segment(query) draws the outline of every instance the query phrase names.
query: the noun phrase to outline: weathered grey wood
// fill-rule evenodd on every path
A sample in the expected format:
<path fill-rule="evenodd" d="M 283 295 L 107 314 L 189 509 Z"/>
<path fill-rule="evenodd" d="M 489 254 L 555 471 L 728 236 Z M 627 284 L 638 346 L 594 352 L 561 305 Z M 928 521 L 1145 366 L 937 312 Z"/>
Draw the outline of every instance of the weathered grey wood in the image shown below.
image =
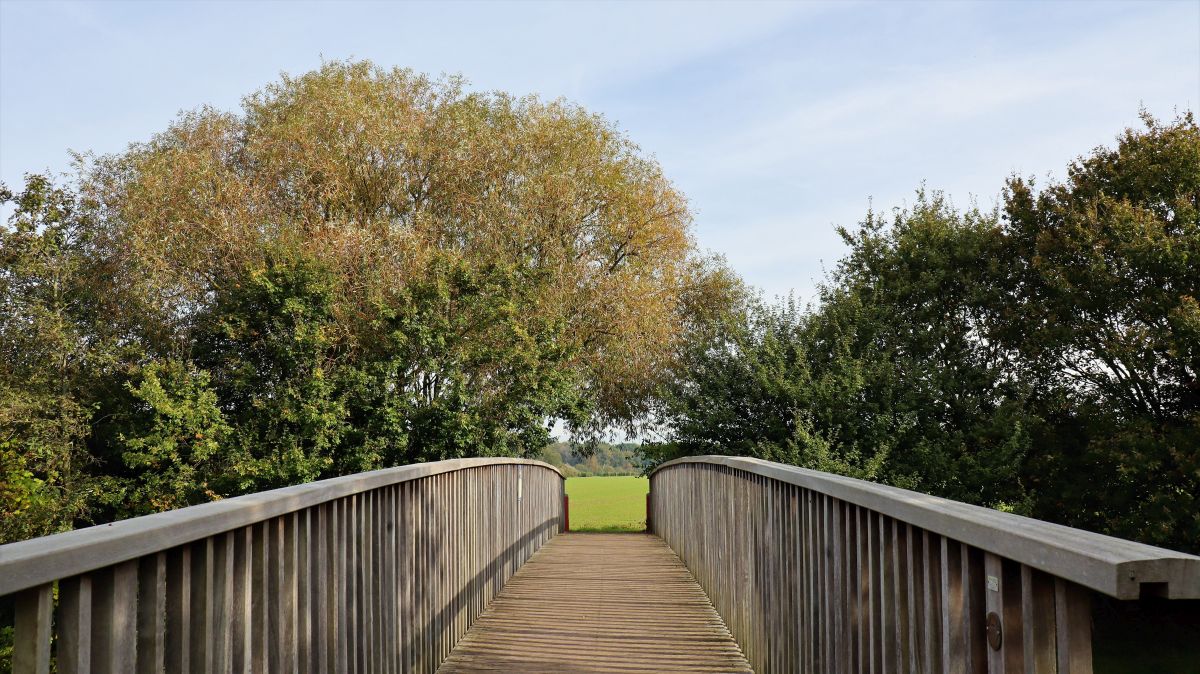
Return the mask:
<path fill-rule="evenodd" d="M 191 603 L 189 660 L 192 673 L 199 674 L 211 671 L 215 664 L 211 647 L 211 633 L 216 629 L 214 599 L 214 539 L 209 538 L 191 547 Z"/>
<path fill-rule="evenodd" d="M 958 543 L 941 536 L 941 580 L 942 658 L 947 674 L 966 674 L 968 662 L 966 655 L 966 607 L 963 584 L 961 555 L 963 547 Z"/>
<path fill-rule="evenodd" d="M 332 635 L 329 620 L 330 611 L 326 599 L 332 582 L 328 549 L 332 545 L 329 541 L 332 525 L 330 520 L 333 504 L 327 503 L 302 512 L 297 542 L 298 566 L 298 638 L 301 643 L 299 662 L 300 670 L 320 674 L 329 671 Z"/>
<path fill-rule="evenodd" d="M 561 476 L 557 469 L 546 463 L 516 458 L 495 457 L 458 459 L 398 467 L 330 479 L 252 494 L 0 546 L 0 596 L 133 559 L 348 496 L 378 489 L 390 485 L 480 466 L 533 465 Z"/>
<path fill-rule="evenodd" d="M 749 672 L 750 666 L 693 577 L 660 538 L 644 534 L 599 534 L 573 533 L 554 538 L 519 570 L 438 670 L 443 674 L 463 674 L 471 672 L 644 672 Z"/>
<path fill-rule="evenodd" d="M 229 631 L 230 671 L 246 673 L 250 670 L 251 597 L 250 579 L 253 543 L 252 539 L 253 527 L 247 527 L 234 533 L 232 567 Z"/>
<path fill-rule="evenodd" d="M 965 639 L 968 656 L 969 671 L 978 674 L 982 674 L 987 671 L 987 646 L 985 636 L 986 622 L 986 586 L 983 580 L 984 575 L 984 552 L 967 546 L 963 546 L 964 609 L 967 626 Z"/>
<path fill-rule="evenodd" d="M 680 461 L 652 473 L 649 508 L 655 513 L 654 530 L 676 551 L 705 590 L 756 671 L 1008 673 L 1030 671 L 1091 671 L 1089 589 L 921 526 L 802 485 L 733 467 L 736 461 Z M 986 623 L 990 611 L 1003 634 L 996 650 L 988 645 Z"/>
<path fill-rule="evenodd" d="M 51 645 L 52 599 L 52 588 L 49 584 L 20 592 L 15 598 L 13 669 L 14 674 L 44 674 L 49 672 Z"/>
<path fill-rule="evenodd" d="M 284 546 L 291 550 L 295 564 L 293 575 L 288 581 L 289 591 L 293 598 L 294 608 L 293 616 L 294 620 L 290 634 L 295 639 L 296 649 L 293 658 L 294 666 L 288 670 L 302 674 L 310 674 L 313 669 L 314 656 L 312 638 L 312 604 L 310 590 L 313 584 L 312 549 L 312 519 L 317 508 L 308 508 L 308 510 L 291 514 L 289 528 L 285 531 Z"/>
<path fill-rule="evenodd" d="M 137 586 L 137 671 L 141 674 L 152 674 L 166 671 L 166 602 L 167 556 L 164 552 L 142 558 L 139 562 Z"/>
<path fill-rule="evenodd" d="M 209 647 L 214 669 L 223 672 L 232 670 L 232 648 L 234 621 L 235 545 L 235 532 L 231 531 L 214 538 L 212 601 L 214 628 L 209 636 Z"/>
<path fill-rule="evenodd" d="M 662 464 L 655 473 L 683 464 L 701 463 L 725 466 L 818 491 L 845 502 L 865 507 L 961 542 L 1120 599 L 1139 598 L 1141 583 L 1160 583 L 1167 599 L 1200 598 L 1200 557 L 1041 521 L 906 490 L 835 475 L 745 457 L 699 456 L 682 458 Z"/>
<path fill-rule="evenodd" d="M 1022 602 L 1022 592 L 1021 565 L 1006 559 L 1002 564 L 1002 570 L 1004 577 L 1002 581 L 1004 640 L 1003 654 L 1004 653 L 1006 672 L 1023 672 L 1025 664 L 1025 651 Z"/>
<path fill-rule="evenodd" d="M 1055 592 L 1053 579 L 1025 565 L 1021 565 L 1021 617 L 1023 633 L 1024 657 L 1024 671 L 1032 673 L 1053 673 L 1056 669 L 1056 656 Z"/>
<path fill-rule="evenodd" d="M 57 664 L 58 671 L 63 674 L 85 674 L 91 671 L 91 631 L 93 598 L 92 587 L 92 578 L 89 574 L 61 580 L 59 584 L 59 606 L 55 622 L 55 626 L 58 637 Z M 186 671 L 181 668 L 173 671 Z"/>
<path fill-rule="evenodd" d="M 94 579 L 94 600 L 92 622 L 92 657 L 91 670 L 96 674 L 128 674 L 135 671 L 137 656 L 137 621 L 138 561 L 129 561 L 116 565 Z"/>
<path fill-rule="evenodd" d="M 191 671 L 190 656 L 190 637 L 193 612 L 191 591 L 192 587 L 191 546 L 182 546 L 171 550 L 167 554 L 165 609 L 166 628 L 164 660 L 166 671 L 184 673 Z"/>
<path fill-rule="evenodd" d="M 374 489 L 351 489 L 342 496 L 246 524 L 243 516 L 229 518 L 229 528 L 177 546 L 177 533 L 156 528 L 162 545 L 157 551 L 60 580 L 61 604 L 57 624 L 59 672 L 381 672 L 434 671 L 514 573 L 563 523 L 562 474 L 538 463 L 501 459 L 460 462 L 390 473 L 407 479 L 380 482 Z M 16 599 L 19 640 L 16 656 L 22 671 L 47 671 L 51 649 L 50 583 L 21 591 Z M 105 547 L 50 547 L 49 557 L 104 552 Z M 130 525 L 110 528 L 119 537 Z M 141 523 L 161 521 L 152 515 Z"/>
<path fill-rule="evenodd" d="M 246 529 L 252 533 L 250 568 L 250 609 L 249 636 L 250 653 L 247 659 L 250 671 L 257 673 L 268 671 L 267 648 L 269 637 L 270 622 L 268 615 L 273 596 L 268 594 L 272 576 L 271 563 L 272 521 L 267 521 Z"/>
<path fill-rule="evenodd" d="M 1091 599 L 1089 594 L 1080 586 L 1061 579 L 1055 579 L 1055 610 L 1057 653 L 1057 668 L 1059 674 L 1090 674 L 1092 670 L 1091 614 Z"/>

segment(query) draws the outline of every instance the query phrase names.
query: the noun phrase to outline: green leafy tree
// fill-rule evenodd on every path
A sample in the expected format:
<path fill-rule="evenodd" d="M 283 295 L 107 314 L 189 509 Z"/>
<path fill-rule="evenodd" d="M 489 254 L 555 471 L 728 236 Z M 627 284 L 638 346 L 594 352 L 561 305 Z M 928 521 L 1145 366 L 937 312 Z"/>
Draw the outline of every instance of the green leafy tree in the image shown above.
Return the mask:
<path fill-rule="evenodd" d="M 1020 478 L 1032 420 L 1024 413 L 1025 390 L 1009 376 L 1007 353 L 989 338 L 993 316 L 991 279 L 1002 267 L 993 254 L 1002 237 L 996 214 L 954 210 L 941 195 L 919 193 L 916 205 L 885 220 L 872 212 L 857 230 L 841 232 L 850 250 L 821 290 L 819 306 L 804 312 L 789 300 L 774 306 L 748 302 L 744 319 L 701 334 L 683 365 L 683 375 L 665 399 L 672 442 L 659 450 L 662 459 L 678 453 L 728 453 L 753 456 L 900 485 L 970 502 L 1025 508 L 1027 495 Z"/>
<path fill-rule="evenodd" d="M 433 261 L 428 277 L 396 289 L 385 306 L 380 307 L 374 327 L 380 335 L 359 366 L 366 375 L 365 397 L 356 397 L 355 428 L 366 428 L 365 444 L 386 447 L 382 455 L 388 464 L 482 455 L 536 456 L 550 440 L 549 418 L 583 423 L 590 411 L 579 374 L 568 366 L 574 353 L 564 338 L 565 323 L 552 317 L 534 321 L 524 313 L 533 287 L 519 270 L 509 265 L 473 266 L 450 254 Z"/>
<path fill-rule="evenodd" d="M 262 266 L 253 266 L 225 284 L 210 307 L 197 316 L 194 362 L 210 374 L 222 414 L 231 427 L 226 448 L 231 484 L 221 485 L 226 494 L 254 491 L 314 480 L 329 474 L 347 428 L 347 409 L 337 379 L 342 356 L 333 309 L 334 277 L 322 262 L 286 251 L 267 255 Z"/>
<path fill-rule="evenodd" d="M 86 389 L 91 368 L 97 368 L 91 328 L 93 289 L 87 282 L 89 241 L 88 228 L 75 195 L 39 175 L 29 175 L 23 190 L 15 194 L 0 184 L 0 204 L 11 204 L 14 210 L 6 225 L 0 225 L 0 543 L 64 530 L 86 511 L 88 490 L 84 469 L 89 457 L 85 447 L 92 410 Z"/>
<path fill-rule="evenodd" d="M 124 468 L 107 471 L 105 488 L 98 499 L 112 509 L 112 517 L 121 518 L 163 511 L 216 499 L 220 495 L 214 491 L 227 478 L 229 457 L 223 452 L 231 430 L 224 420 L 207 374 L 179 361 L 170 360 L 137 367 L 126 383 L 127 395 L 121 399 L 121 414 L 114 424 L 120 431 L 113 445 Z"/>
<path fill-rule="evenodd" d="M 1070 166 L 1067 179 L 1037 190 L 1032 181 L 1016 178 L 1009 182 L 1005 196 L 1012 293 L 1003 339 L 1019 352 L 1040 392 L 1045 416 L 1054 419 L 1033 472 L 1048 486 L 1037 513 L 1123 536 L 1195 549 L 1200 537 L 1200 441 L 1200 306 L 1200 131 L 1190 113 L 1164 124 L 1144 114 L 1145 129 L 1125 131 L 1114 148 L 1100 148 Z"/>

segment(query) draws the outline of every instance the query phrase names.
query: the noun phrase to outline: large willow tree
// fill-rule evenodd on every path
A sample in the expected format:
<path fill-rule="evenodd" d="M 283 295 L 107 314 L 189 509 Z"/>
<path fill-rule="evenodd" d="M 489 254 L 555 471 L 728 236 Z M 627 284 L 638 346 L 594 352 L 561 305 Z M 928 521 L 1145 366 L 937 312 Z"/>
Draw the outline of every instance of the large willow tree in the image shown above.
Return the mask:
<path fill-rule="evenodd" d="M 735 284 L 719 264 L 696 253 L 687 203 L 655 162 L 605 119 L 566 102 L 468 92 L 457 78 L 436 79 L 361 62 L 331 62 L 308 74 L 283 79 L 246 98 L 237 114 L 205 108 L 184 114 L 164 131 L 124 152 L 83 161 L 74 211 L 88 241 L 79 324 L 87 326 L 78 342 L 100 366 L 80 374 L 77 398 L 87 430 L 88 471 L 104 486 L 96 492 L 111 516 L 153 511 L 229 494 L 399 463 L 480 454 L 537 454 L 547 442 L 551 425 L 560 419 L 583 436 L 642 419 L 671 362 L 683 331 Z M 47 287 L 40 277 L 20 287 Z"/>

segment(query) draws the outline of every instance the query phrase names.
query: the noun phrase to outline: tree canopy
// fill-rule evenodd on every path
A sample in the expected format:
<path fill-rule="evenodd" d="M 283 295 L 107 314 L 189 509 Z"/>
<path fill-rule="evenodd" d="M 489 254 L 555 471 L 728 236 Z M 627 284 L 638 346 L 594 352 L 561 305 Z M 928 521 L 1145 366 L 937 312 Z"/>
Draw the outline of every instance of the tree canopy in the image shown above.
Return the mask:
<path fill-rule="evenodd" d="M 62 185 L 33 175 L 20 193 L 5 192 L 16 213 L 3 231 L 3 348 L 8 356 L 0 379 L 6 539 L 61 529 L 72 522 L 140 514 L 239 493 L 397 464 L 473 455 L 539 455 L 557 421 L 585 439 L 615 425 L 635 426 L 667 376 L 686 327 L 738 286 L 719 261 L 697 252 L 687 202 L 654 161 L 605 119 L 568 102 L 468 91 L 462 81 L 338 60 L 298 77 L 286 77 L 245 98 L 239 113 L 203 108 L 183 114 L 164 131 L 113 156 L 80 157 L 78 174 Z"/>
<path fill-rule="evenodd" d="M 625 471 L 687 453 L 745 454 L 861 477 L 1181 549 L 1196 550 L 1200 532 L 1200 131 L 1190 114 L 1165 122 L 1153 119 L 1073 163 L 1062 181 L 1008 180 L 997 209 L 956 208 L 946 195 L 922 188 L 912 204 L 841 230 L 848 251 L 824 281 L 812 306 L 758 298 L 718 259 L 698 252 L 687 202 L 654 161 L 606 119 L 564 101 L 469 91 L 462 81 L 338 60 L 299 77 L 285 77 L 246 97 L 238 112 L 202 108 L 182 115 L 152 139 L 111 156 L 79 156 L 77 173 L 60 180 L 31 174 L 21 188 L 0 188 L 12 217 L 0 227 L 0 542 L 331 476 L 420 461 L 479 455 L 539 456 L 589 472 Z M 600 430 L 664 430 L 668 441 L 635 449 L 597 444 Z M 585 441 L 574 454 L 550 442 L 557 422 Z"/>
<path fill-rule="evenodd" d="M 1125 131 L 1114 148 L 1100 148 L 1069 166 L 1066 179 L 1038 188 L 1032 180 L 1015 176 L 1006 184 L 1000 209 L 956 209 L 944 194 L 920 190 L 913 205 L 886 216 L 871 212 L 857 228 L 841 231 L 850 252 L 835 266 L 812 307 L 750 298 L 729 319 L 692 332 L 658 411 L 671 441 L 649 448 L 653 461 L 697 453 L 745 454 L 853 475 L 1188 551 L 1200 549 L 1200 359 L 1200 131 L 1190 114 L 1165 123 L 1145 115 L 1145 128 Z"/>

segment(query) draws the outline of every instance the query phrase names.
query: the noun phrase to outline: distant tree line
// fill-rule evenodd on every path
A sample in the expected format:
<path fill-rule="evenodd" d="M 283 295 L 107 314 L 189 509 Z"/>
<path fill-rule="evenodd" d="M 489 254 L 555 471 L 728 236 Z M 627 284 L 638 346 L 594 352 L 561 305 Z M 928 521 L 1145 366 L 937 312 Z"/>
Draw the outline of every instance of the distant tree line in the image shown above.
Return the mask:
<path fill-rule="evenodd" d="M 746 296 L 733 311 L 692 331 L 657 411 L 670 441 L 645 448 L 653 463 L 686 454 L 743 454 L 859 477 L 1178 549 L 1200 552 L 1200 132 L 1190 113 L 1165 124 L 1144 114 L 1145 128 L 1125 131 L 1114 148 L 1100 148 L 1068 166 L 1065 179 L 1040 185 L 1019 176 L 1008 181 L 997 209 L 955 208 L 944 194 L 920 190 L 913 205 L 885 214 L 871 211 L 857 228 L 840 230 L 849 251 L 828 276 L 811 306 Z"/>
<path fill-rule="evenodd" d="M 625 443 L 611 444 L 604 442 L 596 442 L 583 445 L 560 441 L 547 445 L 537 458 L 557 467 L 567 477 L 622 476 L 634 476 L 643 474 L 644 464 L 640 443 Z"/>
<path fill-rule="evenodd" d="M 420 461 L 479 455 L 539 456 L 557 419 L 580 438 L 645 417 L 689 326 L 701 322 L 708 306 L 723 306 L 738 281 L 720 262 L 696 252 L 686 200 L 648 157 L 604 119 L 566 102 L 466 92 L 461 81 L 379 68 L 365 62 L 332 62 L 301 77 L 285 77 L 245 99 L 239 113 L 204 108 L 184 114 L 165 131 L 114 156 L 78 156 L 77 172 L 63 179 L 30 174 L 24 185 L 0 190 L 9 218 L 0 228 L 0 542 L 342 474 Z"/>

